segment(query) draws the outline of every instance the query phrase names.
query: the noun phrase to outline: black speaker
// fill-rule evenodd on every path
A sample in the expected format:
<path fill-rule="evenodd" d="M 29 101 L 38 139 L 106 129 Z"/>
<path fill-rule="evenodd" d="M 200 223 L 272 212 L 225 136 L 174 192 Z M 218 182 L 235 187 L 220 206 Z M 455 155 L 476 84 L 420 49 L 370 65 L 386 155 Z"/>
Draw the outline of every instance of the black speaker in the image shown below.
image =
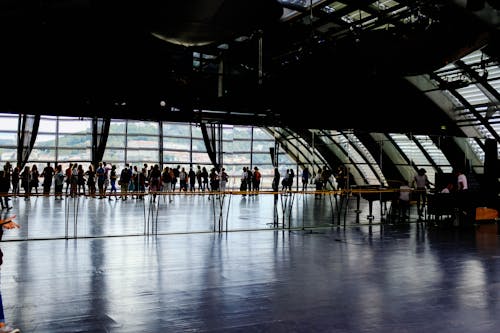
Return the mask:
<path fill-rule="evenodd" d="M 498 169 L 498 154 L 497 141 L 493 139 L 486 139 L 485 144 L 485 149 L 484 174 L 486 179 L 497 179 L 500 175 Z"/>

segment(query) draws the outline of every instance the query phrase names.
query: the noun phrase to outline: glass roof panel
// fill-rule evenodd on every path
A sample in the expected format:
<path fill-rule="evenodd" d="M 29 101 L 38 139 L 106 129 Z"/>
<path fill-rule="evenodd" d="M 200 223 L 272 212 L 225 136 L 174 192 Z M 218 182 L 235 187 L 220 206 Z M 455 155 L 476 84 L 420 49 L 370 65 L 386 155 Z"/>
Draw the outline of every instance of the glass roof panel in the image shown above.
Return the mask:
<path fill-rule="evenodd" d="M 430 157 L 436 165 L 440 167 L 443 172 L 448 173 L 452 172 L 452 167 L 450 163 L 440 149 L 435 145 L 433 140 L 429 136 L 425 135 L 415 135 L 414 137 L 425 150 Z"/>
<path fill-rule="evenodd" d="M 358 10 L 356 10 L 349 13 L 343 17 L 342 18 L 344 21 L 349 23 L 358 21 L 370 16 L 371 16 L 371 14 L 367 12 L 360 9 Z"/>
<path fill-rule="evenodd" d="M 465 98 L 471 105 L 475 105 L 489 102 L 489 100 L 487 96 L 479 89 L 477 85 L 473 84 L 470 85 L 466 87 L 457 89 L 457 92 Z"/>
<path fill-rule="evenodd" d="M 376 1 L 370 6 L 373 6 L 381 10 L 386 10 L 394 7 L 395 6 L 399 5 L 399 3 L 395 1 L 390 0 L 387 0 L 383 1 Z"/>

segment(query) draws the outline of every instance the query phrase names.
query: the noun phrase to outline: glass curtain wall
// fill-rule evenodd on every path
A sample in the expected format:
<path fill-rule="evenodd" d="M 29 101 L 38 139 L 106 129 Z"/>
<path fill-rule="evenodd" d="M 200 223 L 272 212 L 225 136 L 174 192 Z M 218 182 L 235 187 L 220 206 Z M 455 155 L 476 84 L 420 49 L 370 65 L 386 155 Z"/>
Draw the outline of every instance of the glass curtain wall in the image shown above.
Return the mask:
<path fill-rule="evenodd" d="M 140 167 L 146 164 L 151 165 L 158 164 L 162 169 L 166 166 L 175 167 L 179 165 L 187 170 L 198 165 L 209 170 L 213 167 L 206 150 L 200 126 L 194 124 L 184 123 L 154 122 L 113 119 L 111 124 L 103 161 L 116 166 L 119 173 L 126 163 Z M 43 169 L 47 162 L 61 164 L 64 170 L 72 163 L 82 164 L 85 171 L 91 162 L 92 128 L 92 118 L 42 116 L 36 142 L 28 162 L 30 167 L 34 164 Z M 274 138 L 265 129 L 245 126 L 222 125 L 222 165 L 230 177 L 227 189 L 238 189 L 243 167 L 258 168 L 262 175 L 261 189 L 270 189 L 274 171 L 270 154 L 270 148 L 275 146 Z M 18 114 L 0 114 L 0 163 L 10 162 L 15 164 L 17 149 L 17 134 Z M 297 165 L 282 149 L 278 154 L 280 172 L 283 176 L 288 168 L 296 169 Z M 161 155 L 159 147 L 163 147 Z"/>

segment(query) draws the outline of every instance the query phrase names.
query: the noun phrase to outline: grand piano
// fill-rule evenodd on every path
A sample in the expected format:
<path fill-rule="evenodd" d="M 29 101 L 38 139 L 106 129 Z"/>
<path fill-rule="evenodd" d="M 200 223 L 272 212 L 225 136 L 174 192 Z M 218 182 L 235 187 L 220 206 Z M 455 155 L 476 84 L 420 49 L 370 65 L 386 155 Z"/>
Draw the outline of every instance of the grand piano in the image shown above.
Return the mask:
<path fill-rule="evenodd" d="M 360 199 L 362 198 L 368 201 L 369 209 L 369 213 L 367 217 L 370 223 L 374 221 L 373 208 L 373 202 L 377 200 L 381 202 L 380 207 L 380 216 L 383 217 L 387 212 L 387 207 L 386 203 L 389 201 L 391 202 L 399 197 L 399 188 L 393 188 L 377 185 L 353 185 L 351 187 L 352 193 L 356 196 L 357 200 L 357 211 L 356 209 L 357 217 L 357 221 L 359 224 L 360 204 Z"/>

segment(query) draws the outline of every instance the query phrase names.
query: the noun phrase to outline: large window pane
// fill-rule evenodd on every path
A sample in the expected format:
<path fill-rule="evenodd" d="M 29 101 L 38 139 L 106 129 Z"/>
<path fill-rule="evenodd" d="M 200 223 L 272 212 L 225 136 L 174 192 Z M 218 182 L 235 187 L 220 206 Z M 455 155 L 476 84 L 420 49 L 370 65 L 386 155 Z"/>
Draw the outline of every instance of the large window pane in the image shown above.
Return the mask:
<path fill-rule="evenodd" d="M 158 149 L 159 147 L 158 136 L 154 137 L 149 136 L 129 135 L 128 134 L 128 138 L 127 147 L 134 148 L 134 149 L 141 148 L 153 148 Z M 158 154 L 158 152 L 155 153 Z"/>
<path fill-rule="evenodd" d="M 59 147 L 69 147 L 86 149 L 91 147 L 91 136 L 87 135 L 73 134 L 67 134 L 65 135 L 60 135 L 59 138 L 58 143 Z"/>
<path fill-rule="evenodd" d="M 211 164 L 211 162 L 209 158 L 207 153 L 199 153 L 193 152 L 192 155 L 193 163 L 196 164 L 207 164 L 207 165 Z"/>
<path fill-rule="evenodd" d="M 130 121 L 128 121 L 128 125 L 127 132 L 129 134 L 143 134 L 159 136 L 159 132 L 158 130 L 159 126 L 158 123 L 152 122 Z"/>
<path fill-rule="evenodd" d="M 54 134 L 38 134 L 36 138 L 35 145 L 35 147 L 55 147 L 56 145 L 56 139 L 55 141 L 56 135 Z"/>
<path fill-rule="evenodd" d="M 75 119 L 61 118 L 59 121 L 59 133 L 75 133 L 91 135 L 91 121 L 88 119 L 83 120 Z"/>
<path fill-rule="evenodd" d="M 109 134 L 124 134 L 125 132 L 126 126 L 126 122 L 124 121 L 116 120 L 112 120 L 110 126 Z"/>
<path fill-rule="evenodd" d="M 18 119 L 19 119 L 17 115 L 13 117 L 11 116 L 1 115 L 0 127 L 0 131 L 4 132 L 7 131 L 13 131 L 17 132 L 18 126 Z"/>
<path fill-rule="evenodd" d="M 121 148 L 125 147 L 126 137 L 125 135 L 109 135 L 107 141 L 106 150 L 110 149 L 111 148 Z"/>
<path fill-rule="evenodd" d="M 2 146 L 13 146 L 17 147 L 17 132 L 0 132 L 0 142 Z M 0 119 L 0 124 L 3 120 L 4 119 Z"/>
<path fill-rule="evenodd" d="M 168 123 L 164 123 L 163 126 L 163 135 L 166 136 L 178 136 L 189 137 L 190 135 L 190 125 L 188 124 Z"/>
<path fill-rule="evenodd" d="M 17 149 L 1 148 L 0 149 L 0 159 L 2 162 L 6 161 L 10 161 L 10 162 L 18 160 L 17 159 Z"/>
<path fill-rule="evenodd" d="M 168 149 L 169 150 L 190 150 L 191 145 L 191 141 L 189 138 L 183 139 L 185 138 L 176 138 L 164 137 L 164 148 Z"/>
<path fill-rule="evenodd" d="M 114 164 L 115 163 L 123 163 L 125 160 L 125 149 L 121 148 L 123 149 L 106 149 L 103 157 L 103 161 L 109 162 Z"/>
<path fill-rule="evenodd" d="M 141 165 L 144 163 L 159 163 L 158 158 L 158 151 L 156 150 L 145 150 L 147 149 L 135 150 L 129 149 L 127 152 L 127 161 L 128 163 Z"/>

